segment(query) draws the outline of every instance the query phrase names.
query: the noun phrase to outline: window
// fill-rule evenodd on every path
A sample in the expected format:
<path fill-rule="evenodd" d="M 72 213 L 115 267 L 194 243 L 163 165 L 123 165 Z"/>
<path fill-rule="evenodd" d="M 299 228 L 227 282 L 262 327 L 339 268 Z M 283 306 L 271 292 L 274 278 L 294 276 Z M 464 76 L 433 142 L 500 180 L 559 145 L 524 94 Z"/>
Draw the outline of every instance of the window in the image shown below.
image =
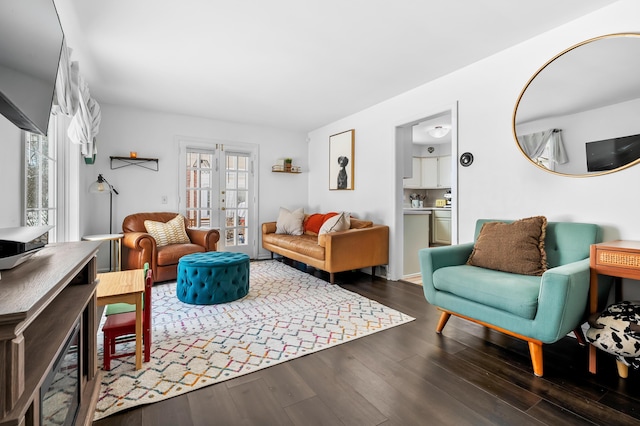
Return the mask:
<path fill-rule="evenodd" d="M 24 225 L 29 226 L 56 225 L 57 205 L 57 174 L 56 137 L 51 138 L 33 133 L 25 132 L 25 168 Z M 49 242 L 56 242 L 56 227 L 49 232 Z M 54 135 L 55 130 L 48 133 Z"/>

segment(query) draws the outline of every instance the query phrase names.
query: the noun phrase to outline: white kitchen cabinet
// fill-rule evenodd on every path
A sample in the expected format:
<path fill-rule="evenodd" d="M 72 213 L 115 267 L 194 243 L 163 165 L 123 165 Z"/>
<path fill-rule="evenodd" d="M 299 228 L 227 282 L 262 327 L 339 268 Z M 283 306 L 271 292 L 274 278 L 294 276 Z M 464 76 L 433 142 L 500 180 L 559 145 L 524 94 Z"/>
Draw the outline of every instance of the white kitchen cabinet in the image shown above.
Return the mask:
<path fill-rule="evenodd" d="M 412 177 L 403 179 L 403 187 L 408 188 L 421 188 L 421 159 L 418 157 L 412 157 Z"/>
<path fill-rule="evenodd" d="M 451 156 L 443 156 L 441 157 L 413 157 L 412 161 L 413 175 L 411 178 L 405 178 L 402 185 L 406 188 L 451 188 Z"/>
<path fill-rule="evenodd" d="M 403 268 L 403 276 L 416 274 L 420 272 L 420 264 L 418 256 L 418 251 L 429 246 L 429 223 L 431 215 L 426 212 L 419 214 L 404 214 Z"/>
<path fill-rule="evenodd" d="M 451 211 L 441 210 L 434 210 L 432 213 L 432 242 L 435 244 L 444 244 L 448 245 L 451 244 Z"/>
<path fill-rule="evenodd" d="M 438 158 L 438 187 L 444 187 L 449 188 L 451 187 L 452 179 L 451 175 L 452 170 L 451 161 L 451 156 L 442 156 Z"/>
<path fill-rule="evenodd" d="M 426 188 L 438 188 L 438 157 L 426 157 L 421 159 L 421 187 Z"/>

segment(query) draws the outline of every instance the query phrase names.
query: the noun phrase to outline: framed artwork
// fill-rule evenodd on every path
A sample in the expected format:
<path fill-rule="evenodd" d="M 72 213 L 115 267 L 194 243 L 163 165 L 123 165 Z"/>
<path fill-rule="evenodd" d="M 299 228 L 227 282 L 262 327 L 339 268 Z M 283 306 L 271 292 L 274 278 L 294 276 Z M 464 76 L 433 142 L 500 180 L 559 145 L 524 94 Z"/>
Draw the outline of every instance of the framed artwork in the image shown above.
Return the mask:
<path fill-rule="evenodd" d="M 355 131 L 354 129 L 333 135 L 329 137 L 329 175 L 330 179 L 329 190 L 354 190 L 354 153 Z"/>

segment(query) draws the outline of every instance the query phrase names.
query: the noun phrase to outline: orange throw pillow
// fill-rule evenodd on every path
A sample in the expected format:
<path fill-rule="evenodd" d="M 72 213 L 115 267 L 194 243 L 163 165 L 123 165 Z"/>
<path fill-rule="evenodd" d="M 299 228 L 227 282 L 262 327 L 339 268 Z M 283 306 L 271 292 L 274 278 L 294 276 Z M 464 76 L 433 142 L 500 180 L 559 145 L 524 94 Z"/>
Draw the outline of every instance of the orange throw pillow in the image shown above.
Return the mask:
<path fill-rule="evenodd" d="M 305 234 L 312 235 L 317 235 L 323 223 L 328 219 L 332 217 L 337 215 L 339 213 L 333 212 L 325 214 L 311 214 L 305 222 L 304 225 L 304 230 Z"/>

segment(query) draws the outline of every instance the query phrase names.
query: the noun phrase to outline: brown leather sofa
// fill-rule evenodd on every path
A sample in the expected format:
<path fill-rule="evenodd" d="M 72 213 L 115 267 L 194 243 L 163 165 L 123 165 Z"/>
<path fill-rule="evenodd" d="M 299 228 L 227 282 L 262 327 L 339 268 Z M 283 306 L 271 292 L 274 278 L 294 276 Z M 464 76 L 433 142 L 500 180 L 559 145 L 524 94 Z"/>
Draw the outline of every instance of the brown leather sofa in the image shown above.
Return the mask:
<path fill-rule="evenodd" d="M 273 253 L 277 253 L 287 258 L 295 260 L 324 271 L 329 272 L 331 284 L 335 283 L 335 273 L 363 268 L 372 267 L 372 275 L 375 275 L 375 266 L 388 264 L 389 248 L 389 228 L 385 225 L 374 224 L 370 221 L 365 221 L 351 218 L 351 229 L 325 234 L 323 245 L 318 244 L 318 236 L 308 234 L 298 235 L 276 234 L 276 222 L 262 223 L 262 247 L 270 251 L 273 259 Z"/>
<path fill-rule="evenodd" d="M 157 247 L 155 239 L 147 233 L 144 224 L 145 220 L 161 222 L 167 222 L 176 217 L 177 213 L 173 212 L 148 212 L 129 215 L 123 220 L 122 265 L 123 270 L 134 269 L 142 269 L 147 261 L 153 270 L 154 281 L 158 282 L 176 279 L 178 262 L 181 256 L 197 252 L 216 251 L 220 235 L 218 230 L 209 229 L 205 230 L 187 228 L 188 224 L 185 218 L 185 230 L 191 242 L 190 244 L 173 244 Z"/>

